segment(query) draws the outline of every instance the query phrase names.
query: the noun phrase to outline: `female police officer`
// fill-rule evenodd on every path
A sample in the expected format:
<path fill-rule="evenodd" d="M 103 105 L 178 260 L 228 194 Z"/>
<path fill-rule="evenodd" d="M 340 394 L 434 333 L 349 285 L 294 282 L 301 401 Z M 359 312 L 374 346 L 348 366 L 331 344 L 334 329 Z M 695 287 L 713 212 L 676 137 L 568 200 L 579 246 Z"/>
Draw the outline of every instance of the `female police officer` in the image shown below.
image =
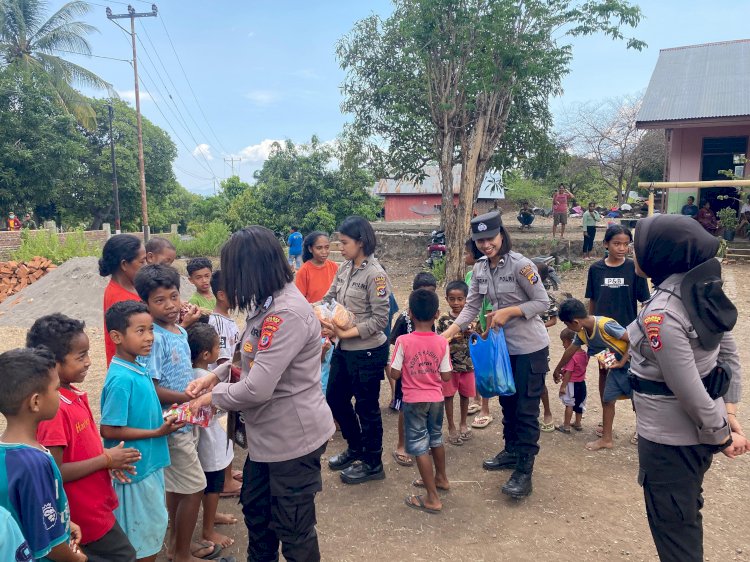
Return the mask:
<path fill-rule="evenodd" d="M 532 490 L 531 476 L 535 457 L 539 450 L 538 442 L 540 431 L 538 421 L 540 400 L 548 367 L 549 349 L 549 336 L 539 315 L 548 310 L 548 297 L 535 265 L 522 255 L 511 251 L 511 240 L 497 211 L 476 217 L 471 222 L 472 236 L 483 255 L 474 265 L 470 288 L 465 307 L 451 327 L 443 333 L 448 340 L 475 320 L 485 297 L 491 302 L 494 311 L 487 314 L 488 328 L 503 326 L 515 380 L 516 394 L 500 398 L 503 414 L 505 448 L 492 459 L 484 461 L 483 466 L 486 470 L 515 469 L 509 480 L 502 488 L 502 492 L 514 498 L 528 497 Z"/>
<path fill-rule="evenodd" d="M 230 307 L 248 312 L 247 324 L 238 346 L 241 357 L 241 380 L 235 383 L 219 382 L 228 378 L 230 362 L 218 367 L 215 372 L 191 383 L 187 392 L 195 397 L 205 390 L 213 391 L 199 397 L 193 404 L 213 404 L 225 410 L 242 412 L 247 427 L 248 455 L 243 472 L 243 484 L 240 499 L 249 536 L 248 561 L 278 560 L 279 541 L 286 560 L 313 562 L 320 560 L 317 536 L 314 497 L 322 488 L 319 460 L 335 430 L 331 413 L 321 392 L 320 373 L 321 340 L 319 323 L 310 305 L 296 287 L 281 246 L 271 231 L 259 226 L 251 226 L 233 234 L 221 251 L 221 270 Z"/>
<path fill-rule="evenodd" d="M 356 316 L 355 326 L 348 330 L 342 330 L 330 323 L 321 321 L 324 335 L 337 337 L 339 341 L 333 353 L 327 390 L 327 401 L 348 445 L 345 451 L 328 459 L 331 470 L 341 470 L 341 480 L 349 485 L 385 478 L 381 457 L 383 429 L 379 403 L 380 385 L 388 358 L 389 346 L 384 331 L 388 322 L 390 289 L 385 272 L 373 255 L 376 245 L 376 238 L 370 222 L 361 217 L 353 216 L 345 219 L 338 229 L 342 255 L 347 260 L 339 269 L 331 287 L 323 300 L 328 301 L 335 299 Z M 352 408 L 352 396 L 356 405 Z"/>
<path fill-rule="evenodd" d="M 719 242 L 690 217 L 667 215 L 643 219 L 638 223 L 635 239 L 636 270 L 639 275 L 651 278 L 655 286 L 654 295 L 628 329 L 631 345 L 631 380 L 639 440 L 639 482 L 643 487 L 649 525 L 661 561 L 703 561 L 701 506 L 703 476 L 710 466 L 713 454 L 720 451 L 731 458 L 746 451 L 747 443 L 738 425 L 729 424 L 725 402 L 738 403 L 740 394 L 740 367 L 735 341 L 729 332 L 736 319 L 736 310 L 721 291 L 720 264 L 715 258 Z M 725 373 L 730 371 L 731 379 L 728 391 Z"/>

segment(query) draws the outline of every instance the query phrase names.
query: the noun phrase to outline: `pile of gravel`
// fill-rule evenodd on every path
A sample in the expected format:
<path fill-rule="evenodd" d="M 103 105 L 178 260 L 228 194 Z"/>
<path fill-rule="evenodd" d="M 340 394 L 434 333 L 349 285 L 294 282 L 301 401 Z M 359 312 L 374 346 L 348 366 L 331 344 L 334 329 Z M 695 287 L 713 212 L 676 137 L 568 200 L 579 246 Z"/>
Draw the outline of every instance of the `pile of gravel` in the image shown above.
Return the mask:
<path fill-rule="evenodd" d="M 69 260 L 44 276 L 36 282 L 0 304 L 0 326 L 13 326 L 27 328 L 39 317 L 56 312 L 84 321 L 89 328 L 103 328 L 103 313 L 102 308 L 104 291 L 109 281 L 109 277 L 99 277 L 97 257 L 84 257 Z M 184 275 L 181 279 L 181 293 L 183 299 L 189 299 L 195 290 Z"/>

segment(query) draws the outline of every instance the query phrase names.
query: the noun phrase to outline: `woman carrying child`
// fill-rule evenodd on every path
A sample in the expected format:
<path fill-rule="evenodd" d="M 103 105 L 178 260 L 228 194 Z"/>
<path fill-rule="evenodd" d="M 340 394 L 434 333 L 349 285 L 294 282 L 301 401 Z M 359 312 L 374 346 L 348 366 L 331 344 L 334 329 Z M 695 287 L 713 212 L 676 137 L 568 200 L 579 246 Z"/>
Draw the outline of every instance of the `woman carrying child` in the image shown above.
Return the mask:
<path fill-rule="evenodd" d="M 278 241 L 270 230 L 259 226 L 250 226 L 233 234 L 221 251 L 221 271 L 230 308 L 246 311 L 248 316 L 245 330 L 238 345 L 241 357 L 241 377 L 239 382 L 218 382 L 229 379 L 229 362 L 217 367 L 213 373 L 192 382 L 186 391 L 196 397 L 206 390 L 212 390 L 193 401 L 194 407 L 211 404 L 228 411 L 240 411 L 245 420 L 249 454 L 243 472 L 243 485 L 240 497 L 249 537 L 248 560 L 273 560 L 278 557 L 279 541 L 286 560 L 320 561 L 318 540 L 315 525 L 315 496 L 322 488 L 320 459 L 334 430 L 333 418 L 320 389 L 320 325 L 311 307 L 293 283 L 293 275 Z"/>
<path fill-rule="evenodd" d="M 517 393 L 511 396 L 499 397 L 503 415 L 504 450 L 482 464 L 486 470 L 514 469 L 512 476 L 502 488 L 502 492 L 514 498 L 521 498 L 531 494 L 534 459 L 539 450 L 538 442 L 540 431 L 538 421 L 540 400 L 549 362 L 549 336 L 539 315 L 548 309 L 548 297 L 537 270 L 531 260 L 511 250 L 511 240 L 498 212 L 491 212 L 477 217 L 471 221 L 472 237 L 484 255 L 475 265 L 466 304 L 456 320 L 442 335 L 449 340 L 476 319 L 484 299 L 488 298 L 494 309 L 486 316 L 489 329 L 504 327 Z"/>

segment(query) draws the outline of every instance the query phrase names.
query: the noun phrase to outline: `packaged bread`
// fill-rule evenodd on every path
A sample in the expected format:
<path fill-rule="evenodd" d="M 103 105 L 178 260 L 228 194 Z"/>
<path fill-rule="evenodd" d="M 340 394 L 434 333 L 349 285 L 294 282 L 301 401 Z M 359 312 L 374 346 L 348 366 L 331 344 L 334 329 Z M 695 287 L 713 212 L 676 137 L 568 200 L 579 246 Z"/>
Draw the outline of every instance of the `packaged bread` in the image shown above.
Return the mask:
<path fill-rule="evenodd" d="M 330 321 L 331 317 L 331 313 L 328 305 L 324 303 L 320 303 L 313 307 L 315 313 L 317 317 L 320 321 Z"/>
<path fill-rule="evenodd" d="M 337 327 L 343 330 L 351 329 L 355 324 L 356 320 L 354 314 L 347 309 L 342 305 L 334 301 L 332 304 L 332 321 Z"/>

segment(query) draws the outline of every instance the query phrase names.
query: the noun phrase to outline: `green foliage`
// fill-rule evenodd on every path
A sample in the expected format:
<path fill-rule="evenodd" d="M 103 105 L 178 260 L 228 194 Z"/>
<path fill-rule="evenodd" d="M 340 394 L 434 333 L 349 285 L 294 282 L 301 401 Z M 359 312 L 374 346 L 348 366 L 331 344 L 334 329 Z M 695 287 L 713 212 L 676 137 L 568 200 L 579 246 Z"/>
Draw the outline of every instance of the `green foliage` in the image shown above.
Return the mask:
<path fill-rule="evenodd" d="M 510 200 L 519 205 L 523 201 L 528 201 L 530 206 L 539 206 L 543 208 L 550 207 L 551 188 L 535 180 L 522 177 L 520 174 L 513 173 L 509 173 L 504 176 L 506 191 L 506 197 Z"/>
<path fill-rule="evenodd" d="M 726 207 L 721 209 L 717 213 L 717 217 L 722 225 L 726 230 L 733 231 L 737 229 L 739 222 L 737 212 L 734 208 L 730 207 Z"/>
<path fill-rule="evenodd" d="M 438 259 L 433 261 L 433 265 L 430 269 L 430 271 L 433 275 L 437 281 L 439 286 L 445 282 L 446 276 L 446 261 L 443 259 Z"/>
<path fill-rule="evenodd" d="M 205 225 L 203 229 L 196 233 L 195 237 L 189 240 L 172 239 L 179 256 L 190 257 L 208 257 L 219 256 L 222 245 L 227 241 L 230 235 L 229 227 L 223 222 L 215 221 Z"/>
<path fill-rule="evenodd" d="M 227 200 L 231 201 L 237 198 L 243 192 L 250 188 L 249 184 L 240 180 L 239 176 L 235 175 L 221 181 L 221 186 L 222 194 Z"/>
<path fill-rule="evenodd" d="M 22 230 L 21 235 L 21 246 L 13 254 L 13 259 L 17 261 L 29 261 L 36 256 L 41 256 L 51 260 L 55 264 L 60 264 L 75 257 L 101 256 L 101 249 L 97 244 L 87 241 L 82 230 L 72 231 L 65 233 L 63 242 L 58 234 L 47 230 Z"/>

